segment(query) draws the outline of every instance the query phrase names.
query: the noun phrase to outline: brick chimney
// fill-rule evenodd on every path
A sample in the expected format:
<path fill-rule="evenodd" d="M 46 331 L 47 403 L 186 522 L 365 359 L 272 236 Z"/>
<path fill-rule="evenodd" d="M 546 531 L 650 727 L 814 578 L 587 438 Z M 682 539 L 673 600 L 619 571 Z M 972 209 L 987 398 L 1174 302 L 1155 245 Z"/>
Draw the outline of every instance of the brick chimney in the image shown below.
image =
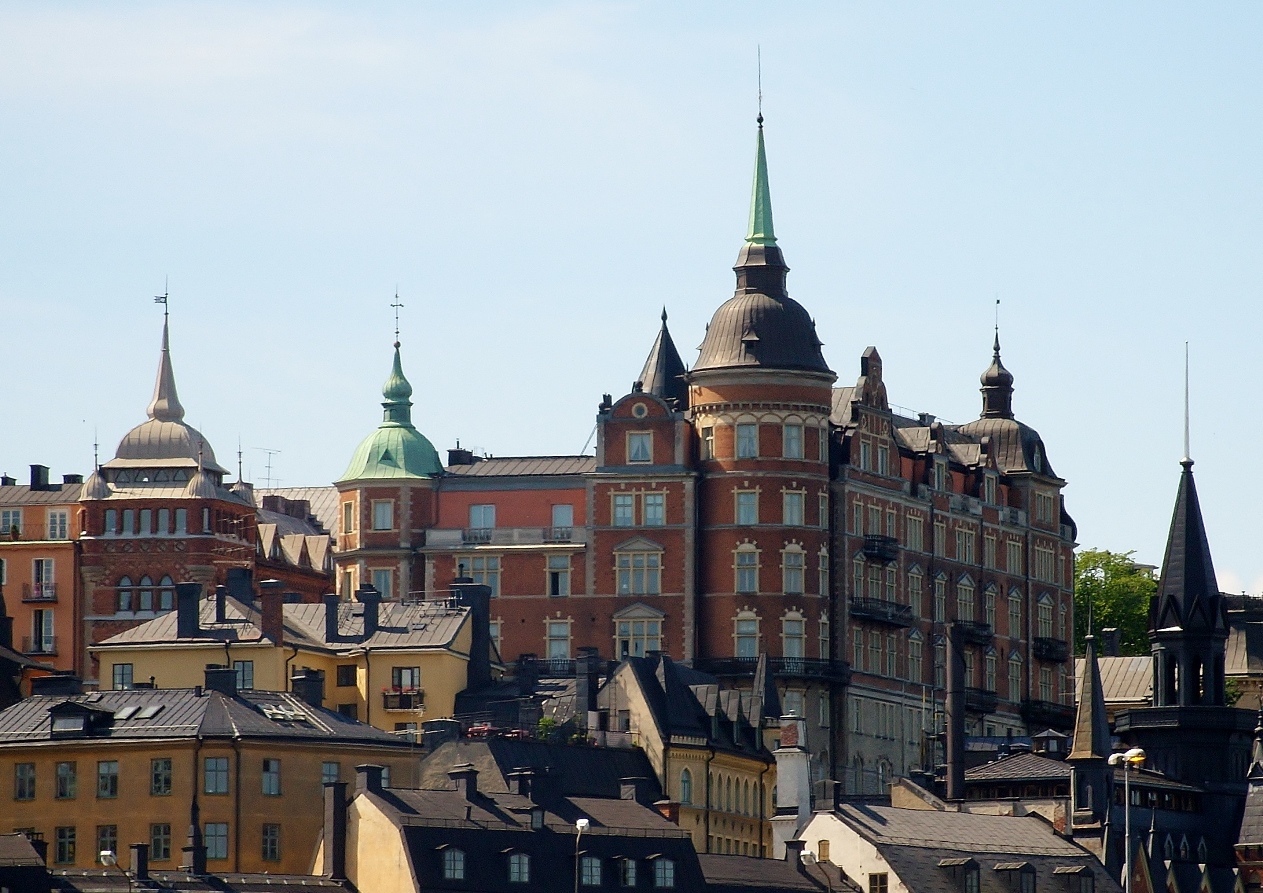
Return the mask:
<path fill-rule="evenodd" d="M 283 603 L 282 584 L 280 580 L 270 579 L 259 582 L 261 607 L 260 608 L 262 634 L 278 646 L 284 645 Z"/>

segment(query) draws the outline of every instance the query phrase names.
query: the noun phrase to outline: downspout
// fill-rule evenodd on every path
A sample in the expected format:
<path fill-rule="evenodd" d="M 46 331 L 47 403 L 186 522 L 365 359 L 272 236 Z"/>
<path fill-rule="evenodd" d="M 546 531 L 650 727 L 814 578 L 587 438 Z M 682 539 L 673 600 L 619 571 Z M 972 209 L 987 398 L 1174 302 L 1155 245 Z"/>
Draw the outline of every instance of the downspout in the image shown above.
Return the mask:
<path fill-rule="evenodd" d="M 765 783 L 765 776 L 770 770 L 773 764 L 768 763 L 760 774 L 759 779 L 759 835 L 760 839 L 759 850 L 760 858 L 767 858 L 766 847 L 764 841 L 764 822 L 767 820 L 766 815 L 766 807 L 767 793 Z"/>
<path fill-rule="evenodd" d="M 706 761 L 706 799 L 705 822 L 704 828 L 706 837 L 705 851 L 710 854 L 711 840 L 711 835 L 709 834 L 711 821 L 711 810 L 713 806 L 712 787 L 712 779 L 710 765 L 715 756 L 715 749 L 713 747 L 708 748 L 709 754 Z"/>
<path fill-rule="evenodd" d="M 283 691 L 290 691 L 290 664 L 297 656 L 299 649 L 295 646 L 291 646 L 292 652 L 288 658 L 284 661 L 284 678 L 282 681 L 284 686 Z"/>
<path fill-rule="evenodd" d="M 235 766 L 234 804 L 234 871 L 241 872 L 241 851 L 240 847 L 241 829 L 241 760 L 240 739 L 239 735 L 234 735 L 232 742 Z"/>
<path fill-rule="evenodd" d="M 365 723 L 371 726 L 372 691 L 371 664 L 370 660 L 371 650 L 370 646 L 364 646 L 365 670 L 365 702 L 366 706 L 365 717 Z"/>

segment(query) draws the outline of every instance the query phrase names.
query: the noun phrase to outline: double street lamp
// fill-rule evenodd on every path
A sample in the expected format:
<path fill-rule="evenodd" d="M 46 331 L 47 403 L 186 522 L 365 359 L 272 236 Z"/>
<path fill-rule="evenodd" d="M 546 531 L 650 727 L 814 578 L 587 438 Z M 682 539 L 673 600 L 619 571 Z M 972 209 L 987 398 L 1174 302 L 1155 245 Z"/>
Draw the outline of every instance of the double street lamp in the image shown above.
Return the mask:
<path fill-rule="evenodd" d="M 1114 766 L 1122 765 L 1124 770 L 1125 844 L 1124 852 L 1125 860 L 1125 893 L 1132 893 L 1132 873 L 1131 856 L 1132 852 L 1130 779 L 1132 767 L 1144 764 L 1146 757 L 1146 753 L 1142 748 L 1134 747 L 1125 752 L 1112 754 L 1108 759 L 1109 765 Z"/>

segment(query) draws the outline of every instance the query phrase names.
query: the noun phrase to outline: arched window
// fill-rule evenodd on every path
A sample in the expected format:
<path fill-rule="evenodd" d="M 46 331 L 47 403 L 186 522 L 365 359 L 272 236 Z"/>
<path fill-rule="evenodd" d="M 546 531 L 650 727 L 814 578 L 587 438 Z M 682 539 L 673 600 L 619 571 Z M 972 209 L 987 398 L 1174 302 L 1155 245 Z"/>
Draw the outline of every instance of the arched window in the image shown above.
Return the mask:
<path fill-rule="evenodd" d="M 443 878 L 449 880 L 465 880 L 465 851 L 450 846 L 443 852 Z"/>
<path fill-rule="evenodd" d="M 130 613 L 135 610 L 134 603 L 134 592 L 131 588 L 133 584 L 130 576 L 123 576 L 118 581 L 116 589 L 117 595 L 117 610 L 121 613 Z"/>
<path fill-rule="evenodd" d="M 734 811 L 733 804 L 733 778 L 727 777 L 725 784 L 725 803 L 724 805 L 725 811 L 732 812 Z"/>
<path fill-rule="evenodd" d="M 138 603 L 137 610 L 144 612 L 153 610 L 154 593 L 152 588 L 153 582 L 151 578 L 147 575 L 142 577 L 139 583 Z"/>
<path fill-rule="evenodd" d="M 750 798 L 750 784 L 748 780 L 746 780 L 743 787 L 742 806 L 742 813 L 749 816 L 751 811 Z"/>
<path fill-rule="evenodd" d="M 692 805 L 692 790 L 693 784 L 692 773 L 688 768 L 684 768 L 681 772 L 680 777 L 680 802 L 684 805 Z"/>
<path fill-rule="evenodd" d="M 163 611 L 169 611 L 173 609 L 174 603 L 174 583 L 172 579 L 169 575 L 164 575 L 159 584 L 158 610 Z"/>
<path fill-rule="evenodd" d="M 1175 851 L 1175 846 L 1171 835 L 1169 833 L 1164 841 L 1163 850 L 1165 860 L 1170 860 L 1174 859 Z"/>
<path fill-rule="evenodd" d="M 877 793 L 882 794 L 886 794 L 892 775 L 892 766 L 887 760 L 883 759 L 878 762 L 877 771 Z"/>

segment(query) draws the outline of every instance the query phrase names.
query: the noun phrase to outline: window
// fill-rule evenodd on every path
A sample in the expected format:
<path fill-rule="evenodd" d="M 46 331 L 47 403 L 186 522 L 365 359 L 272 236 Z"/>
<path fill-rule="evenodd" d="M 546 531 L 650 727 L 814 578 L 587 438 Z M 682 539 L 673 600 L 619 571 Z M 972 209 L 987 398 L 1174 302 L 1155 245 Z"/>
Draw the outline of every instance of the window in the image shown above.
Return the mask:
<path fill-rule="evenodd" d="M 118 511 L 115 509 L 107 509 L 104 514 L 103 535 L 108 536 L 114 536 L 118 531 L 117 525 L 118 523 Z"/>
<path fill-rule="evenodd" d="M 137 606 L 137 610 L 145 612 L 152 612 L 154 603 L 153 596 L 153 583 L 152 578 L 146 575 L 141 578 L 139 582 L 140 590 L 138 593 Z"/>
<path fill-rule="evenodd" d="M 635 887 L 637 880 L 637 863 L 635 859 L 629 858 L 620 859 L 620 884 L 624 887 Z"/>
<path fill-rule="evenodd" d="M 36 791 L 36 776 L 34 763 L 15 763 L 14 799 L 21 801 L 34 800 Z"/>
<path fill-rule="evenodd" d="M 177 508 L 175 511 L 175 533 L 180 536 L 188 533 L 188 514 L 187 509 Z"/>
<path fill-rule="evenodd" d="M 383 766 L 382 775 L 382 784 L 383 788 L 388 789 L 391 787 L 391 766 Z"/>
<path fill-rule="evenodd" d="M 680 779 L 680 802 L 684 805 L 692 805 L 692 773 L 688 768 L 684 768 L 681 772 Z"/>
<path fill-rule="evenodd" d="M 868 510 L 867 533 L 874 535 L 880 535 L 882 531 L 881 528 L 881 519 L 882 515 L 881 508 L 878 506 L 869 505 Z"/>
<path fill-rule="evenodd" d="M 754 615 L 748 614 L 739 615 L 735 621 L 735 649 L 737 657 L 757 657 L 759 636 L 758 631 L 758 619 Z"/>
<path fill-rule="evenodd" d="M 783 457 L 788 458 L 800 459 L 804 457 L 803 442 L 803 427 L 799 424 L 785 424 L 783 428 Z"/>
<path fill-rule="evenodd" d="M 826 691 L 820 691 L 818 699 L 818 725 L 824 728 L 828 728 L 831 724 L 831 702 L 829 693 Z"/>
<path fill-rule="evenodd" d="M 736 586 L 736 592 L 753 594 L 759 592 L 758 579 L 759 559 L 758 552 L 752 547 L 740 547 L 735 554 Z"/>
<path fill-rule="evenodd" d="M 340 763 L 336 761 L 324 761 L 322 764 L 322 784 L 336 783 L 340 778 Z"/>
<path fill-rule="evenodd" d="M 871 446 L 867 440 L 861 440 L 860 445 L 859 467 L 864 470 L 870 470 L 872 465 Z"/>
<path fill-rule="evenodd" d="M 349 534 L 355 532 L 355 508 L 353 502 L 343 502 L 342 509 L 341 534 Z"/>
<path fill-rule="evenodd" d="M 655 494 L 645 494 L 643 498 L 643 523 L 647 526 L 662 526 L 665 522 L 665 494 L 659 493 Z"/>
<path fill-rule="evenodd" d="M 228 824 L 221 822 L 207 822 L 204 827 L 203 835 L 207 859 L 222 860 L 228 858 Z"/>
<path fill-rule="evenodd" d="M 228 770 L 229 761 L 227 757 L 205 757 L 204 762 L 204 794 L 225 794 L 229 793 Z"/>
<path fill-rule="evenodd" d="M 783 702 L 784 709 L 787 715 L 792 715 L 801 717 L 805 716 L 804 696 L 802 691 L 787 690 L 784 695 Z"/>
<path fill-rule="evenodd" d="M 909 572 L 908 577 L 907 589 L 908 593 L 908 601 L 914 617 L 924 617 L 922 602 L 923 590 L 922 588 L 923 580 L 921 575 L 918 571 L 914 570 Z"/>
<path fill-rule="evenodd" d="M 97 797 L 103 799 L 111 799 L 118 797 L 119 771 L 118 761 L 98 761 L 97 788 Z"/>
<path fill-rule="evenodd" d="M 1036 520 L 1044 522 L 1051 522 L 1053 519 L 1053 507 L 1054 499 L 1052 495 L 1048 493 L 1037 491 L 1035 495 L 1035 514 Z"/>
<path fill-rule="evenodd" d="M 1008 660 L 1008 699 L 1015 703 L 1022 701 L 1022 662 L 1020 657 L 1017 653 L 1013 653 Z"/>
<path fill-rule="evenodd" d="M 601 862 L 599 858 L 590 856 L 582 856 L 580 865 L 581 871 L 580 881 L 583 886 L 601 886 Z"/>
<path fill-rule="evenodd" d="M 962 578 L 957 585 L 957 619 L 969 622 L 973 622 L 975 618 L 975 588 L 967 578 Z"/>
<path fill-rule="evenodd" d="M 827 616 L 821 616 L 819 623 L 819 655 L 822 659 L 826 659 L 830 657 L 830 625 Z"/>
<path fill-rule="evenodd" d="M 170 576 L 164 576 L 159 583 L 158 602 L 157 609 L 164 612 L 172 610 L 174 606 L 174 582 Z"/>
<path fill-rule="evenodd" d="M 171 758 L 158 758 L 151 760 L 151 777 L 150 792 L 151 796 L 166 796 L 172 794 L 173 770 L 173 762 Z"/>
<path fill-rule="evenodd" d="M 818 495 L 818 526 L 827 529 L 829 525 L 829 500 L 826 494 L 822 493 Z"/>
<path fill-rule="evenodd" d="M 633 527 L 635 523 L 635 497 L 631 494 L 615 494 L 613 501 L 613 526 Z"/>
<path fill-rule="evenodd" d="M 790 615 L 782 620 L 783 657 L 787 658 L 805 658 L 805 644 L 806 640 L 805 623 L 801 616 Z"/>
<path fill-rule="evenodd" d="M 96 829 L 96 862 L 100 862 L 100 854 L 106 852 L 118 855 L 118 836 L 117 825 L 110 825 L 98 825 Z"/>
<path fill-rule="evenodd" d="M 829 561 L 827 552 L 822 549 L 819 555 L 818 576 L 818 589 L 820 596 L 830 596 L 829 573 Z"/>
<path fill-rule="evenodd" d="M 336 685 L 339 687 L 348 687 L 357 685 L 357 666 L 353 664 L 342 664 L 337 666 L 336 671 Z"/>
<path fill-rule="evenodd" d="M 63 540 L 68 538 L 68 511 L 51 510 L 47 513 L 48 531 L 48 539 L 53 540 Z"/>
<path fill-rule="evenodd" d="M 985 502 L 994 505 L 996 502 L 996 479 L 993 475 L 987 474 L 984 477 L 984 485 L 983 489 Z"/>
<path fill-rule="evenodd" d="M 758 491 L 737 491 L 736 496 L 736 524 L 746 526 L 758 524 Z"/>
<path fill-rule="evenodd" d="M 956 532 L 956 560 L 962 563 L 969 564 L 974 564 L 974 531 L 959 529 Z"/>
<path fill-rule="evenodd" d="M 945 462 L 941 461 L 935 461 L 933 467 L 932 472 L 933 488 L 940 491 L 946 489 L 947 481 L 947 467 Z"/>
<path fill-rule="evenodd" d="M 238 689 L 246 690 L 254 688 L 254 665 L 252 660 L 238 660 L 233 662 L 233 668 L 236 674 L 236 682 Z"/>
<path fill-rule="evenodd" d="M 923 643 L 920 635 L 915 629 L 909 637 L 908 644 L 907 675 L 911 681 L 919 683 L 923 681 Z"/>
<path fill-rule="evenodd" d="M 707 460 L 715 458 L 714 430 L 713 426 L 702 427 L 702 459 Z"/>
<path fill-rule="evenodd" d="M 964 878 L 965 880 L 965 893 L 979 893 L 980 889 L 980 872 L 977 864 L 971 864 L 965 868 Z"/>
<path fill-rule="evenodd" d="M 826 463 L 829 461 L 829 429 L 827 425 L 820 427 L 818 438 L 819 456 L 819 462 Z"/>
<path fill-rule="evenodd" d="M 139 513 L 139 531 L 140 535 L 145 536 L 151 535 L 153 531 L 152 524 L 152 509 L 141 509 Z"/>
<path fill-rule="evenodd" d="M 421 678 L 420 667 L 397 666 L 391 669 L 391 680 L 392 688 L 405 692 L 415 692 L 421 688 Z"/>
<path fill-rule="evenodd" d="M 924 518 L 918 513 L 910 512 L 906 514 L 905 525 L 905 536 L 907 548 L 913 551 L 924 551 Z"/>
<path fill-rule="evenodd" d="M 879 632 L 874 630 L 869 632 L 869 659 L 868 668 L 870 672 L 877 674 L 881 674 L 881 656 L 882 638 Z"/>
<path fill-rule="evenodd" d="M 5 509 L 0 511 L 0 533 L 10 534 L 15 532 L 21 535 L 22 525 L 22 513 L 21 509 Z"/>
<path fill-rule="evenodd" d="M 549 659 L 565 659 L 570 657 L 570 621 L 549 621 L 546 625 L 546 654 Z"/>
<path fill-rule="evenodd" d="M 476 583 L 488 586 L 491 590 L 491 597 L 498 597 L 500 593 L 500 578 L 501 564 L 499 556 L 484 556 L 478 555 L 461 557 L 457 559 L 459 569 L 462 575 L 466 575 Z"/>
<path fill-rule="evenodd" d="M 657 552 L 620 552 L 615 554 L 616 562 L 617 582 L 618 594 L 623 595 L 646 594 L 659 594 L 661 590 L 661 554 Z"/>
<path fill-rule="evenodd" d="M 1023 573 L 1022 548 L 1022 543 L 1018 540 L 1009 540 L 1006 544 L 1006 569 L 1009 574 L 1014 575 L 1019 575 Z"/>
<path fill-rule="evenodd" d="M 1055 583 L 1055 568 L 1054 551 L 1046 546 L 1036 545 L 1034 549 L 1034 558 L 1032 570 L 1032 576 L 1036 579 Z"/>
<path fill-rule="evenodd" d="M 393 512 L 394 504 L 392 500 L 376 500 L 372 502 L 372 517 L 374 530 L 392 530 L 394 525 L 393 518 Z"/>
<path fill-rule="evenodd" d="M 984 536 L 984 548 L 983 563 L 986 568 L 993 569 L 996 567 L 996 539 L 994 535 L 988 534 Z"/>
<path fill-rule="evenodd" d="M 133 685 L 133 664 L 129 663 L 123 663 L 112 665 L 112 688 L 115 690 L 130 689 Z"/>
<path fill-rule="evenodd" d="M 946 687 L 946 645 L 941 637 L 936 637 L 934 643 L 934 684 L 936 688 L 942 689 Z"/>
<path fill-rule="evenodd" d="M 758 456 L 758 425 L 751 423 L 745 423 L 736 425 L 736 458 L 753 458 Z"/>
<path fill-rule="evenodd" d="M 281 857 L 280 837 L 281 825 L 272 823 L 266 823 L 262 825 L 261 846 L 261 858 L 265 861 L 279 861 Z"/>
<path fill-rule="evenodd" d="M 997 655 L 995 649 L 991 648 L 987 650 L 984 659 L 984 680 L 983 689 L 993 692 L 997 690 L 996 679 L 996 675 Z"/>
<path fill-rule="evenodd" d="M 469 526 L 473 529 L 490 529 L 495 527 L 495 504 L 477 504 L 469 506 Z"/>
<path fill-rule="evenodd" d="M 358 720 L 358 705 L 355 703 L 342 703 L 337 705 L 336 712 L 341 716 L 354 720 Z"/>
<path fill-rule="evenodd" d="M 1018 638 L 1022 637 L 1022 600 L 1020 592 L 1015 589 L 1010 592 L 1009 599 L 1009 636 L 1012 638 Z"/>
<path fill-rule="evenodd" d="M 806 492 L 790 491 L 783 494 L 783 523 L 788 526 L 802 526 L 804 522 Z"/>
<path fill-rule="evenodd" d="M 522 853 L 511 853 L 509 857 L 509 883 L 529 883 L 530 879 L 530 864 L 529 855 Z"/>
<path fill-rule="evenodd" d="M 666 858 L 655 859 L 654 870 L 654 884 L 655 888 L 675 888 L 675 866 L 673 860 Z"/>
<path fill-rule="evenodd" d="M 60 799 L 74 799 L 77 795 L 77 767 L 74 761 L 56 763 L 56 783 L 55 798 Z"/>
<path fill-rule="evenodd" d="M 943 622 L 946 618 L 946 591 L 947 583 L 946 579 L 942 574 L 935 578 L 934 603 L 934 613 L 933 620 L 936 622 Z"/>
<path fill-rule="evenodd" d="M 804 590 L 805 553 L 795 549 L 787 549 L 782 553 L 783 563 L 783 591 L 787 594 L 802 594 Z"/>
<path fill-rule="evenodd" d="M 389 569 L 374 569 L 372 572 L 372 585 L 384 599 L 388 600 L 392 598 L 393 584 L 393 570 Z"/>
<path fill-rule="evenodd" d="M 891 678 L 896 678 L 897 674 L 897 647 L 896 636 L 893 634 L 888 634 L 887 638 L 886 659 L 886 675 Z"/>
<path fill-rule="evenodd" d="M 888 893 L 888 873 L 869 873 L 868 878 L 868 893 Z"/>
<path fill-rule="evenodd" d="M 124 509 L 122 513 L 122 532 L 124 536 L 131 536 L 135 534 L 135 510 L 131 509 Z M 204 520 L 207 515 L 208 510 L 204 510 Z"/>
<path fill-rule="evenodd" d="M 60 826 L 55 829 L 55 848 L 54 861 L 58 864 L 74 864 L 76 857 L 76 828 L 72 826 Z"/>
<path fill-rule="evenodd" d="M 547 560 L 548 596 L 563 597 L 570 595 L 570 569 L 571 559 L 569 555 L 549 555 Z"/>
<path fill-rule="evenodd" d="M 1039 690 L 1040 700 L 1047 702 L 1053 702 L 1052 679 L 1051 669 L 1047 667 L 1041 667 L 1039 677 Z"/>
<path fill-rule="evenodd" d="M 1051 638 L 1053 634 L 1052 619 L 1053 611 L 1051 598 L 1045 593 L 1040 595 L 1037 601 L 1037 636 L 1043 638 Z"/>
<path fill-rule="evenodd" d="M 339 593 L 343 600 L 349 600 L 354 590 L 354 576 L 352 570 L 343 570 L 340 577 Z"/>
<path fill-rule="evenodd" d="M 661 620 L 653 619 L 629 619 L 616 621 L 616 650 L 619 657 L 624 658 L 629 656 L 642 657 L 648 652 L 661 650 Z"/>
<path fill-rule="evenodd" d="M 443 877 L 447 880 L 464 880 L 466 876 L 465 871 L 465 851 L 453 847 L 449 847 L 443 851 Z"/>
<path fill-rule="evenodd" d="M 171 827 L 169 823 L 159 823 L 150 825 L 150 859 L 156 861 L 163 861 L 169 859 L 171 855 Z"/>
<path fill-rule="evenodd" d="M 281 760 L 265 758 L 262 762 L 261 791 L 263 795 L 277 796 L 281 795 Z"/>
<path fill-rule="evenodd" d="M 627 434 L 627 453 L 629 463 L 650 463 L 652 459 L 652 434 L 647 432 L 632 432 Z"/>
<path fill-rule="evenodd" d="M 994 587 L 988 586 L 984 593 L 984 622 L 994 631 L 996 624 L 996 593 Z"/>

